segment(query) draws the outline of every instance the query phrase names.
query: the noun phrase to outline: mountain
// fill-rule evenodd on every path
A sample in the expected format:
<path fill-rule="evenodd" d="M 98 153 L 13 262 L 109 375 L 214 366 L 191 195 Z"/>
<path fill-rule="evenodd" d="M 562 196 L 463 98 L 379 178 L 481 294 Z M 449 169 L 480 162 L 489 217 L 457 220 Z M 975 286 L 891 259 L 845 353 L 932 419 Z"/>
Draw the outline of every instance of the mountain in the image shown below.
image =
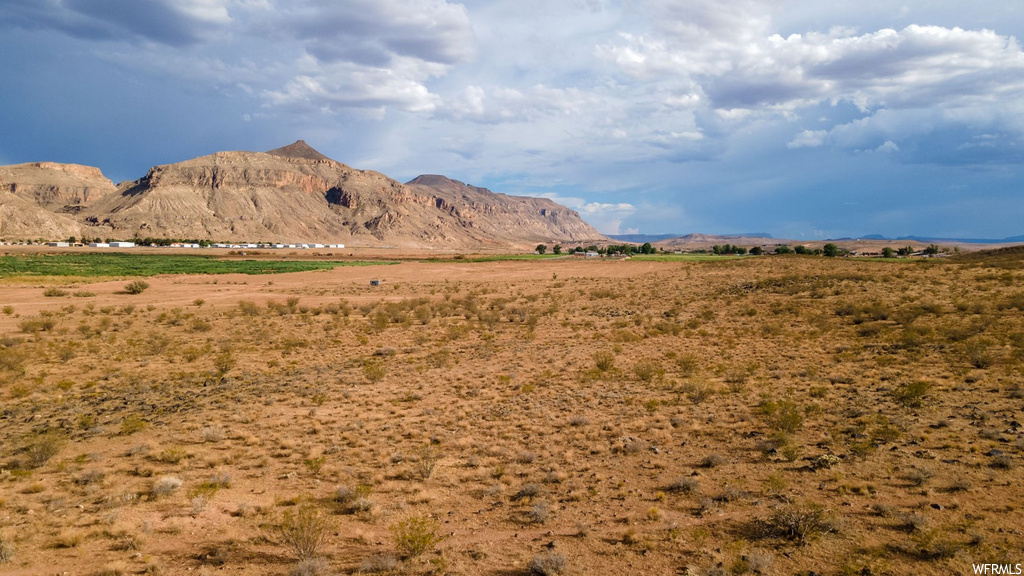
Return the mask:
<path fill-rule="evenodd" d="M 115 191 L 115 185 L 97 168 L 74 164 L 65 164 L 50 162 L 39 162 L 0 167 L 0 189 L 53 212 L 66 213 L 76 213 L 97 200 Z"/>
<path fill-rule="evenodd" d="M 676 244 L 690 242 L 704 242 L 708 241 L 713 242 L 725 240 L 735 240 L 754 239 L 758 240 L 773 239 L 772 235 L 767 233 L 760 232 L 756 233 L 750 233 L 719 235 L 693 234 L 658 234 L 654 235 L 650 234 L 631 234 L 609 235 L 610 238 L 620 241 L 640 244 L 647 242 L 653 243 L 669 241 L 668 244 Z"/>
<path fill-rule="evenodd" d="M 413 192 L 426 197 L 433 197 L 435 207 L 455 219 L 467 232 L 481 240 L 486 238 L 501 239 L 512 242 L 519 238 L 529 238 L 531 242 L 579 242 L 602 239 L 602 235 L 582 220 L 577 212 L 560 205 L 549 199 L 539 198 L 510 196 L 470 185 L 439 175 L 421 175 L 405 184 Z"/>
<path fill-rule="evenodd" d="M 964 238 L 946 237 L 927 237 L 911 235 L 894 238 L 889 238 L 879 234 L 870 234 L 859 238 L 873 240 L 896 241 L 911 241 L 925 243 L 930 243 L 951 242 L 973 244 L 993 244 L 1016 243 L 1024 242 L 1024 235 L 1012 236 L 999 239 Z"/>
<path fill-rule="evenodd" d="M 0 238 L 66 238 L 81 234 L 82 225 L 73 216 L 100 199 L 115 192 L 115 186 L 99 169 L 87 166 L 49 162 L 39 162 L 0 167 Z"/>
<path fill-rule="evenodd" d="M 572 211 L 546 199 L 507 196 L 438 176 L 422 176 L 405 185 L 377 172 L 356 169 L 330 159 L 302 141 L 266 152 L 220 152 L 182 162 L 152 167 L 144 177 L 115 187 L 96 168 L 40 163 L 34 171 L 24 171 L 23 165 L 0 168 L 0 181 L 7 196 L 0 197 L 0 228 L 7 236 L 60 238 L 75 235 L 110 237 L 198 238 L 233 241 L 341 242 L 353 245 L 384 245 L 419 248 L 531 247 L 539 242 L 568 242 L 606 239 Z"/>
<path fill-rule="evenodd" d="M 81 235 L 82 225 L 71 217 L 53 212 L 39 206 L 33 202 L 11 193 L 4 188 L 0 193 L 0 239 L 8 240 L 13 239 L 63 239 Z"/>

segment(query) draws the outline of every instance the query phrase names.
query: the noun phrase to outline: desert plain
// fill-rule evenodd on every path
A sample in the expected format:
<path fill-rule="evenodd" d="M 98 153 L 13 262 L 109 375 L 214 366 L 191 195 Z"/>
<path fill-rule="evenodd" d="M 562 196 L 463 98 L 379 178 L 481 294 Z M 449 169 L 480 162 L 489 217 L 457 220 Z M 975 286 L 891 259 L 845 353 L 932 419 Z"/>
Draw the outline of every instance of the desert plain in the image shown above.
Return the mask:
<path fill-rule="evenodd" d="M 1019 251 L 936 260 L 874 260 L 801 256 L 630 259 L 414 260 L 283 274 L 187 274 L 107 278 L 6 275 L 0 284 L 0 572 L 9 575 L 242 574 L 267 575 L 388 574 L 824 574 L 973 574 L 975 565 L 1024 563 L 1024 496 L 1020 468 L 1024 439 L 1024 262 Z M 125 287 L 139 279 L 148 285 L 134 294 Z"/>

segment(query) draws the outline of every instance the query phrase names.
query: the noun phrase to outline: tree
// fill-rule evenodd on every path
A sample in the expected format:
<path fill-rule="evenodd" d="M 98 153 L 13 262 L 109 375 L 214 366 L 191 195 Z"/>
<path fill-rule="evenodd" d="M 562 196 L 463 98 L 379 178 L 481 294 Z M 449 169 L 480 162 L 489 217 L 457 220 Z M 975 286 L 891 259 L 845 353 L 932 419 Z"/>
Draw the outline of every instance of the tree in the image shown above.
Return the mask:
<path fill-rule="evenodd" d="M 906 246 L 897 249 L 897 254 L 901 256 L 908 256 L 914 253 L 912 246 Z"/>
<path fill-rule="evenodd" d="M 557 255 L 558 255 L 562 254 L 563 250 L 562 246 L 560 244 L 556 244 L 553 248 L 553 253 Z"/>
<path fill-rule="evenodd" d="M 645 242 L 640 249 L 641 254 L 654 254 L 655 250 L 650 242 Z"/>
<path fill-rule="evenodd" d="M 824 256 L 829 257 L 835 257 L 839 255 L 839 249 L 837 245 L 833 243 L 829 243 L 823 246 L 823 252 Z"/>
<path fill-rule="evenodd" d="M 923 250 L 924 254 L 929 255 L 937 255 L 940 251 L 940 247 L 936 244 L 932 244 Z"/>
<path fill-rule="evenodd" d="M 775 254 L 789 254 L 793 253 L 793 249 L 787 245 L 780 245 L 775 248 Z"/>
<path fill-rule="evenodd" d="M 545 254 L 547 250 L 547 246 L 544 244 L 538 244 L 536 248 L 536 252 L 541 255 Z"/>
<path fill-rule="evenodd" d="M 882 254 L 883 258 L 893 258 L 895 254 L 895 252 L 892 248 L 887 246 L 882 249 Z"/>
<path fill-rule="evenodd" d="M 794 249 L 794 253 L 804 255 L 809 254 L 813 254 L 814 251 L 807 247 L 803 245 L 797 245 Z"/>
<path fill-rule="evenodd" d="M 763 249 L 759 246 L 753 246 L 749 251 L 750 254 L 755 256 L 759 256 L 763 254 Z"/>

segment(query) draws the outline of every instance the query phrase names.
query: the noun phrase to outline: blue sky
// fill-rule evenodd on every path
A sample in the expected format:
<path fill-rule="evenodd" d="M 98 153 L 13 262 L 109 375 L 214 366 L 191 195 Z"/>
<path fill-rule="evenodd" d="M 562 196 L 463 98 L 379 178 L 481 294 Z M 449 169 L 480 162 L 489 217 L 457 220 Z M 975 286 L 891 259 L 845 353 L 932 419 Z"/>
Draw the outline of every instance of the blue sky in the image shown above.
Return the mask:
<path fill-rule="evenodd" d="M 47 160 L 96 165 L 115 181 L 141 177 L 149 167 L 225 150 L 268 150 L 302 138 L 320 151 L 353 167 L 377 170 L 403 181 L 422 173 L 440 173 L 500 192 L 550 197 L 574 208 L 604 233 L 765 232 L 798 240 L 871 234 L 990 237 L 1024 234 L 1024 50 L 1024 8 L 1019 1 L 733 0 L 522 0 L 518 2 L 415 0 L 7 0 L 0 4 L 0 164 Z"/>

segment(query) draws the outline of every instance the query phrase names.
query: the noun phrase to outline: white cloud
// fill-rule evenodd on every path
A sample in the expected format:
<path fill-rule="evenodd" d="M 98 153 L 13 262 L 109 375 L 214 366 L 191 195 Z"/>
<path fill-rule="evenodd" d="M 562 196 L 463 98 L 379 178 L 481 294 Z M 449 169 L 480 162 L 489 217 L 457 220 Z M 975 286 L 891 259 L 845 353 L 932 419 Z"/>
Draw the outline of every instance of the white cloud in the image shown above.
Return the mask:
<path fill-rule="evenodd" d="M 810 147 L 818 147 L 824 144 L 828 135 L 828 131 L 820 130 L 816 131 L 804 130 L 793 138 L 786 146 L 792 149 Z"/>
<path fill-rule="evenodd" d="M 900 150 L 899 146 L 891 140 L 886 140 L 882 145 L 878 146 L 874 151 L 882 153 L 887 153 L 896 152 Z"/>
<path fill-rule="evenodd" d="M 559 89 L 538 84 L 523 90 L 511 88 L 495 87 L 488 89 L 473 85 L 467 86 L 461 95 L 457 95 L 448 101 L 441 115 L 454 120 L 468 120 L 481 123 L 524 122 L 535 121 L 548 116 L 577 116 L 585 114 L 602 105 L 600 97 L 575 88 Z"/>
<path fill-rule="evenodd" d="M 603 234 L 610 235 L 621 234 L 622 221 L 637 212 L 637 208 L 629 203 L 605 203 L 588 201 L 582 198 L 574 197 L 564 197 L 549 193 L 540 195 L 579 212 L 582 218 Z"/>

